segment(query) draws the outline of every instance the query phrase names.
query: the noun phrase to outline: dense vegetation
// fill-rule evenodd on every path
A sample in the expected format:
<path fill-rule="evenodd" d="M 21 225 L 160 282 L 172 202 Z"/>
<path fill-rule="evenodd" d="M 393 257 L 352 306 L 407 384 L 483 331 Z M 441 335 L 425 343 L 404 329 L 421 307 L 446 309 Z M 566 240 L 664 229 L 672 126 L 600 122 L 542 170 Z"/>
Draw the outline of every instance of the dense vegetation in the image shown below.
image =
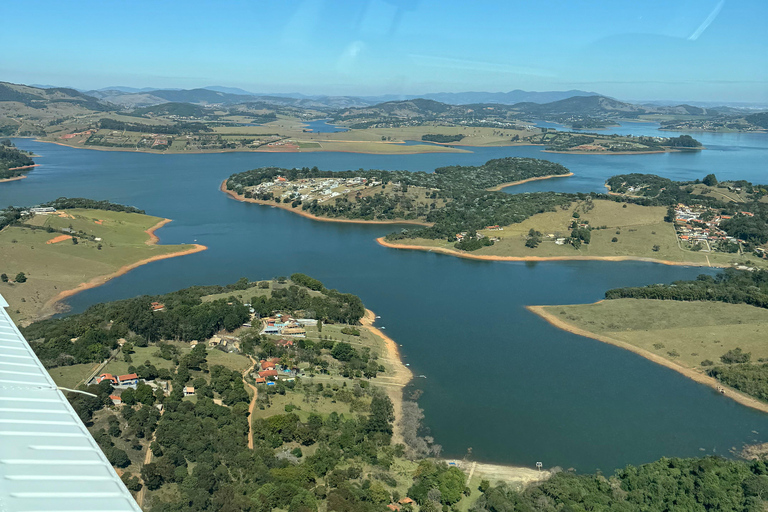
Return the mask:
<path fill-rule="evenodd" d="M 125 122 L 107 118 L 102 118 L 99 122 L 100 128 L 105 129 L 119 131 L 129 131 L 146 133 L 169 134 L 180 134 L 206 132 L 213 131 L 206 124 L 197 122 L 178 122 L 171 125 L 132 123 Z"/>
<path fill-rule="evenodd" d="M 145 296 L 94 305 L 82 313 L 63 318 L 38 321 L 25 328 L 23 332 L 46 367 L 62 366 L 103 360 L 116 347 L 119 339 L 135 334 L 147 342 L 163 340 L 200 340 L 209 338 L 221 329 L 231 331 L 239 327 L 249 319 L 249 308 L 233 297 L 206 302 L 201 299 L 207 295 L 245 289 L 250 286 L 247 279 L 242 279 L 235 284 L 226 286 L 198 286 L 158 296 Z M 362 304 L 357 296 L 323 288 L 322 294 L 310 294 L 308 289 L 287 283 L 285 287 L 272 290 L 269 294 L 254 296 L 252 306 L 259 314 L 268 315 L 275 311 L 300 311 L 309 317 L 328 322 L 355 323 L 366 313 Z M 165 305 L 165 311 L 159 312 L 152 311 L 151 302 L 159 302 Z"/>
<path fill-rule="evenodd" d="M 448 143 L 457 142 L 463 139 L 465 136 L 459 134 L 457 135 L 433 134 L 426 134 L 421 137 L 422 141 L 425 141 L 441 143 Z"/>
<path fill-rule="evenodd" d="M 264 168 L 233 175 L 227 180 L 227 188 L 253 198 L 246 188 L 273 180 L 280 175 L 291 181 L 308 178 L 347 178 L 362 177 L 383 182 L 382 190 L 373 195 L 354 197 L 343 196 L 322 204 L 315 201 L 300 203 L 303 210 L 316 215 L 366 220 L 418 219 L 435 225 L 424 229 L 404 231 L 389 235 L 389 239 L 421 237 L 454 239 L 456 233 L 481 229 L 488 225 L 498 224 L 503 225 L 519 222 L 534 214 L 550 210 L 574 200 L 574 195 L 554 193 L 540 193 L 512 195 L 501 192 L 488 192 L 488 188 L 511 182 L 537 177 L 568 174 L 568 170 L 562 166 L 548 161 L 525 158 L 504 158 L 489 161 L 481 166 L 451 166 L 436 169 L 434 173 L 399 171 L 362 170 L 341 172 L 321 171 L 316 168 L 288 169 Z M 409 187 L 420 187 L 426 190 L 428 198 L 433 200 L 431 205 L 418 204 L 406 195 Z M 274 199 L 269 193 L 257 199 L 268 200 Z M 437 200 L 445 201 L 445 207 L 437 207 Z"/>
<path fill-rule="evenodd" d="M 669 285 L 663 284 L 657 284 L 641 287 L 632 287 L 612 289 L 607 291 L 605 295 L 606 299 L 629 298 L 666 300 L 695 301 L 705 300 L 732 303 L 744 303 L 763 308 L 768 308 L 768 270 L 742 271 L 731 268 L 727 268 L 721 273 L 715 276 L 701 275 L 692 281 L 677 281 Z"/>
<path fill-rule="evenodd" d="M 727 366 L 719 366 L 708 370 L 708 374 L 722 382 L 722 383 L 765 402 L 768 402 L 768 363 L 756 364 L 745 363 L 735 364 Z"/>
<path fill-rule="evenodd" d="M 660 151 L 667 147 L 676 148 L 697 148 L 703 145 L 688 135 L 660 139 L 656 137 L 644 136 L 633 136 L 613 134 L 604 134 L 581 132 L 565 132 L 546 130 L 541 134 L 530 136 L 527 140 L 532 143 L 546 145 L 548 150 L 557 151 L 582 150 L 581 145 L 593 145 L 601 151 L 618 152 L 637 152 Z"/>
<path fill-rule="evenodd" d="M 543 512 L 592 510 L 626 512 L 638 510 L 656 512 L 677 510 L 690 512 L 715 510 L 724 511 L 764 511 L 764 501 L 768 494 L 768 467 L 764 461 L 750 462 L 730 460 L 716 457 L 694 459 L 664 458 L 655 462 L 635 467 L 628 466 L 607 478 L 602 475 L 577 475 L 570 473 L 558 473 L 546 482 L 519 491 L 505 485 L 490 487 L 472 508 L 473 512 Z"/>
<path fill-rule="evenodd" d="M 122 205 L 105 200 L 100 201 L 84 198 L 73 198 L 61 197 L 54 200 L 41 204 L 41 206 L 48 207 L 53 207 L 57 209 L 70 209 L 74 208 L 87 209 L 95 209 L 120 212 L 131 213 L 145 214 L 145 211 L 131 206 Z"/>
<path fill-rule="evenodd" d="M 8 139 L 0 141 L 0 180 L 16 177 L 22 175 L 30 169 L 20 169 L 10 170 L 18 167 L 31 166 L 34 162 L 29 153 L 16 148 L 14 144 Z"/>

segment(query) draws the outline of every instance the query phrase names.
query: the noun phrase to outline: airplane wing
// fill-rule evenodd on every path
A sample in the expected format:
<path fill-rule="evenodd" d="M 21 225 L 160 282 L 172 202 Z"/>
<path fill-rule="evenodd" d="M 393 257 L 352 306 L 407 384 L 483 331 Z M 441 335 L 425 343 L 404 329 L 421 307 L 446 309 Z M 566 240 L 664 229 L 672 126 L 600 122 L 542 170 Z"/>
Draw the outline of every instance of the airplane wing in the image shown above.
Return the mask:
<path fill-rule="evenodd" d="M 84 425 L 38 359 L 7 313 L 8 303 L 0 295 L 0 511 L 26 512 L 121 511 L 139 512 L 140 509 Z"/>

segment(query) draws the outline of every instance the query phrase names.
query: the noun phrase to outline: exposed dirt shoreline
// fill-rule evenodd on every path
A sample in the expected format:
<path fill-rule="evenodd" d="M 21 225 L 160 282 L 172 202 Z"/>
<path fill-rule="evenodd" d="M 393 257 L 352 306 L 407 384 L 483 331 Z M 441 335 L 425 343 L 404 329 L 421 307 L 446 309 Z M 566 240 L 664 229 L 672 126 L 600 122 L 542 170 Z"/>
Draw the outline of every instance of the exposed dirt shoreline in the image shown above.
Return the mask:
<path fill-rule="evenodd" d="M 582 155 L 642 155 L 653 154 L 672 153 L 690 151 L 702 150 L 707 148 L 703 147 L 687 149 L 668 149 L 644 151 L 619 151 L 615 152 L 611 151 L 569 151 L 547 150 L 542 150 L 542 152 L 547 153 L 569 154 Z"/>
<path fill-rule="evenodd" d="M 387 393 L 393 405 L 395 418 L 393 438 L 393 444 L 403 443 L 402 427 L 401 423 L 403 399 L 403 389 L 413 378 L 412 371 L 402 363 L 397 343 L 387 336 L 379 329 L 373 326 L 376 316 L 372 310 L 366 309 L 365 315 L 361 320 L 362 327 L 383 341 L 386 351 L 386 357 L 381 357 L 394 368 L 393 374 L 386 374 L 376 377 L 376 384 L 382 386 Z"/>
<path fill-rule="evenodd" d="M 489 191 L 500 191 L 505 188 L 522 184 L 529 182 L 549 179 L 554 178 L 570 177 L 574 175 L 573 171 L 566 174 L 541 176 L 539 177 L 534 177 L 522 180 L 511 182 L 501 184 L 487 189 Z"/>
<path fill-rule="evenodd" d="M 768 404 L 728 387 L 714 378 L 693 369 L 683 366 L 643 349 L 622 341 L 603 335 L 590 332 L 563 321 L 558 317 L 545 310 L 546 306 L 525 306 L 528 310 L 538 315 L 553 326 L 574 334 L 590 338 L 628 350 L 649 360 L 673 370 L 696 382 L 707 386 L 715 390 L 722 388 L 726 390 L 724 396 L 748 407 L 768 413 Z"/>
<path fill-rule="evenodd" d="M 207 250 L 206 246 L 199 244 L 192 244 L 192 247 L 183 251 L 158 255 L 125 265 L 121 267 L 116 271 L 107 275 L 97 276 L 83 283 L 72 289 L 62 291 L 54 297 L 45 303 L 37 320 L 47 318 L 57 313 L 62 311 L 61 301 L 85 290 L 97 287 L 116 277 L 123 275 L 132 270 L 141 266 L 157 261 L 183 256 L 200 252 Z M 151 237 L 146 243 L 149 245 L 154 245 L 159 242 L 159 238 L 155 235 L 155 231 L 171 221 L 170 219 L 164 219 L 145 231 Z"/>
<path fill-rule="evenodd" d="M 343 223 L 364 224 L 380 224 L 384 225 L 389 224 L 408 224 L 424 226 L 430 227 L 433 224 L 424 222 L 408 220 L 394 220 L 380 221 L 368 220 L 342 219 L 323 217 L 317 216 L 292 207 L 284 203 L 276 203 L 272 201 L 267 201 L 250 198 L 247 198 L 226 188 L 226 180 L 224 180 L 219 189 L 234 199 L 238 201 L 258 204 L 280 208 L 298 215 L 318 221 Z"/>
<path fill-rule="evenodd" d="M 556 261 L 609 261 L 613 262 L 630 261 L 637 261 L 657 263 L 674 266 L 708 266 L 725 268 L 727 265 L 718 265 L 716 264 L 708 265 L 704 262 L 677 262 L 666 260 L 661 260 L 652 258 L 629 256 L 553 256 L 549 257 L 529 256 L 524 257 L 508 256 L 478 255 L 445 248 L 414 245 L 406 245 L 387 242 L 384 237 L 376 238 L 377 243 L 388 248 L 414 250 L 439 253 L 469 259 L 487 261 L 539 262 Z"/>
<path fill-rule="evenodd" d="M 97 147 L 73 144 L 68 144 L 61 142 L 36 138 L 35 140 L 39 142 L 48 143 L 78 149 L 82 149 L 98 151 L 137 152 L 142 153 L 164 155 L 204 154 L 227 153 L 305 153 L 328 152 L 383 155 L 399 154 L 401 155 L 442 153 L 467 153 L 472 151 L 464 150 L 458 148 L 454 151 L 437 151 L 411 150 L 394 153 L 383 151 L 379 152 L 371 151 L 363 151 L 345 150 L 330 148 L 301 148 L 295 149 L 279 146 L 262 149 L 235 149 L 213 150 L 176 151 L 170 152 L 157 150 L 114 147 Z M 329 140 L 328 143 L 339 142 L 357 142 L 343 140 L 335 141 Z M 380 144 L 396 144 L 403 145 L 404 143 L 389 142 Z M 305 142 L 322 142 L 318 141 L 310 140 Z M 368 143 L 377 141 L 358 141 Z"/>
<path fill-rule="evenodd" d="M 10 178 L 0 179 L 0 183 L 16 181 L 20 180 L 25 179 L 29 176 L 26 175 L 20 175 L 22 176 L 17 176 Z"/>

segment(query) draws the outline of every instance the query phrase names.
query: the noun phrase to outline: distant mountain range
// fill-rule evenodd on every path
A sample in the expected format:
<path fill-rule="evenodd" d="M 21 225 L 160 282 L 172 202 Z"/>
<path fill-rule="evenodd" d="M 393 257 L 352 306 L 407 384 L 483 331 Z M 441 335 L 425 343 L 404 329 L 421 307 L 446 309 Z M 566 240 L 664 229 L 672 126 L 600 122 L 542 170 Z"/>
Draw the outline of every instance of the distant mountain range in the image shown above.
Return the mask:
<path fill-rule="evenodd" d="M 309 108 L 338 108 L 370 106 L 389 101 L 403 101 L 420 98 L 433 100 L 452 105 L 486 103 L 511 105 L 519 102 L 547 103 L 577 96 L 597 96 L 597 93 L 578 90 L 537 92 L 517 90 L 493 93 L 487 92 L 433 93 L 421 95 L 387 95 L 358 97 L 354 96 L 305 95 L 298 93 L 259 94 L 233 87 L 215 86 L 188 90 L 178 89 L 160 89 L 144 88 L 140 89 L 121 86 L 115 86 L 97 90 L 85 91 L 88 95 L 125 107 L 138 107 L 149 106 L 169 101 L 208 105 L 212 104 L 229 105 L 253 101 L 261 101 L 279 105 Z"/>

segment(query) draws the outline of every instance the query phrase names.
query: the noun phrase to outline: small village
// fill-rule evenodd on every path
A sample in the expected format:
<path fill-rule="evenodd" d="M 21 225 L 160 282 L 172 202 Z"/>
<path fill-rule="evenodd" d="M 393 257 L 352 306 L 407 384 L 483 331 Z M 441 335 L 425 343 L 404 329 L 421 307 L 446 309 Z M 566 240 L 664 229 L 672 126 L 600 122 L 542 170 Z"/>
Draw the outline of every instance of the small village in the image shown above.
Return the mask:
<path fill-rule="evenodd" d="M 681 244 L 687 244 L 692 247 L 698 245 L 700 250 L 710 252 L 716 251 L 731 252 L 736 252 L 740 251 L 739 244 L 745 243 L 745 241 L 729 235 L 719 227 L 721 222 L 732 218 L 732 216 L 717 214 L 715 209 L 697 205 L 689 206 L 680 203 L 675 208 L 675 227 L 678 239 Z M 735 244 L 734 250 L 729 250 L 722 244 Z M 751 212 L 744 211 L 739 213 L 746 216 L 753 217 Z"/>
<path fill-rule="evenodd" d="M 319 204 L 343 195 L 360 191 L 370 187 L 381 185 L 381 181 L 367 179 L 362 177 L 344 178 L 308 178 L 292 181 L 282 176 L 276 176 L 273 181 L 262 183 L 248 190 L 256 196 L 270 194 L 274 197 L 284 199 L 297 199 L 303 202 L 316 200 Z"/>

